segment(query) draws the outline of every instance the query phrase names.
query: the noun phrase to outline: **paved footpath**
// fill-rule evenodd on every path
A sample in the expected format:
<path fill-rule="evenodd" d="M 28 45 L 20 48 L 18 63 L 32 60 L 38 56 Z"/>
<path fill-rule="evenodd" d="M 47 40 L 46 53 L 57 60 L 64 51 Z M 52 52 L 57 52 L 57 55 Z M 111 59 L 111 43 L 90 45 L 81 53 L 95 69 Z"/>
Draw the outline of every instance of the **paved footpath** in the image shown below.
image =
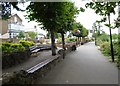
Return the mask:
<path fill-rule="evenodd" d="M 77 51 L 73 52 L 72 52 L 66 56 L 66 58 L 53 68 L 42 80 L 38 80 L 37 83 L 38 84 L 118 84 L 118 70 L 115 65 L 115 64 L 109 62 L 107 58 L 101 54 L 99 50 L 94 45 L 94 43 L 90 42 L 92 43 L 88 43 L 77 48 Z"/>

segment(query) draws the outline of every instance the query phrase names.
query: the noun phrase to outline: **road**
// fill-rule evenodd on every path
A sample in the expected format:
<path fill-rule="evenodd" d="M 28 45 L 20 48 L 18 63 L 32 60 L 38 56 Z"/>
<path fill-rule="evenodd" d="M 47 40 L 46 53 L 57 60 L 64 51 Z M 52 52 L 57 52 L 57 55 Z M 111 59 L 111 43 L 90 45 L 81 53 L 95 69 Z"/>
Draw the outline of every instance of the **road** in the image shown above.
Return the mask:
<path fill-rule="evenodd" d="M 59 63 L 43 78 L 37 81 L 37 84 L 118 84 L 118 70 L 115 65 L 114 63 L 110 63 L 106 57 L 101 54 L 101 53 L 94 44 L 95 43 L 91 42 L 77 48 L 77 50 L 72 52 L 68 54 L 64 60 Z"/>

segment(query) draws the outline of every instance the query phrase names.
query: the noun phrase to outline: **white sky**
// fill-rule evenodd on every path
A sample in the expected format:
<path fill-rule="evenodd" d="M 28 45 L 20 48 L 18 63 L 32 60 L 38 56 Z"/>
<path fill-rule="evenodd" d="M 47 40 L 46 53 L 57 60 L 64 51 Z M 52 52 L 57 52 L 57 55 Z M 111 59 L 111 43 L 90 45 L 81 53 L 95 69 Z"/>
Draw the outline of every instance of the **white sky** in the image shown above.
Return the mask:
<path fill-rule="evenodd" d="M 93 23 L 97 20 L 99 20 L 103 17 L 98 16 L 100 15 L 95 14 L 94 10 L 93 10 L 89 8 L 86 9 L 84 6 L 85 6 L 86 1 L 75 0 L 71 0 L 75 2 L 75 4 L 78 8 L 83 7 L 85 8 L 85 12 L 81 12 L 78 16 L 76 20 L 76 21 L 82 23 L 80 24 L 84 24 L 82 25 L 88 29 L 92 29 L 92 27 Z M 37 23 L 32 21 L 33 22 L 30 22 L 28 23 L 24 16 L 25 12 L 19 12 L 15 10 L 12 10 L 12 13 L 17 13 L 23 20 L 23 25 L 25 26 L 26 30 L 34 30 L 29 28 L 34 28 L 35 25 L 37 25 Z M 107 33 L 109 34 L 109 30 L 106 26 L 102 25 L 103 27 L 100 28 L 102 29 Z M 117 16 L 118 12 L 116 15 L 111 15 L 111 24 L 115 18 L 116 19 L 118 15 Z M 46 31 L 42 30 L 38 27 L 37 26 L 37 31 L 41 33 L 46 34 Z M 113 31 L 112 29 L 112 33 L 118 33 L 118 29 L 114 29 Z M 26 5 L 25 3 L 24 8 Z M 23 7 L 22 5 L 21 7 Z"/>

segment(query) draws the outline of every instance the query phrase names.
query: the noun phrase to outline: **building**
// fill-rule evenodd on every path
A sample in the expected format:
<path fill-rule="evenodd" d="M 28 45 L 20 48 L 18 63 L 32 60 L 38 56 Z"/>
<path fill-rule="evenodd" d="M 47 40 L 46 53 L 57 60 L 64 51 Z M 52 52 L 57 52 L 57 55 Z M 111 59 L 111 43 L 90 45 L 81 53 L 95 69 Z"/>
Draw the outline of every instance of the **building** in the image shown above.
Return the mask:
<path fill-rule="evenodd" d="M 1 28 L 1 32 L 0 32 L 2 40 L 3 39 L 5 38 L 5 39 L 9 38 L 13 38 L 17 36 L 18 35 L 20 31 L 24 31 L 24 25 L 22 23 L 22 19 L 16 14 L 12 14 L 10 18 L 8 20 L 4 20 L 0 19 L 0 23 L 2 27 Z"/>
<path fill-rule="evenodd" d="M 38 32 L 37 37 L 38 40 L 46 38 L 45 37 L 45 35 L 41 34 L 43 33 L 39 33 Z"/>
<path fill-rule="evenodd" d="M 91 38 L 94 32 L 93 30 L 89 29 L 88 32 L 88 37 Z"/>

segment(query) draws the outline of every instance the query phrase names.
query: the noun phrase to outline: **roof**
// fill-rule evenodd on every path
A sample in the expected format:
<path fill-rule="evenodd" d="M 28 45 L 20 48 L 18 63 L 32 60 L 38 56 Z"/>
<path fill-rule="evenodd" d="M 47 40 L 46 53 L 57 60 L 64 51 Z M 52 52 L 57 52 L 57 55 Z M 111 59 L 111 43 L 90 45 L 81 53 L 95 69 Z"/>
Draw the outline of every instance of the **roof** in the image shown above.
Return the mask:
<path fill-rule="evenodd" d="M 22 21 L 22 19 L 17 15 L 19 14 L 12 14 L 11 17 L 16 16 Z"/>

